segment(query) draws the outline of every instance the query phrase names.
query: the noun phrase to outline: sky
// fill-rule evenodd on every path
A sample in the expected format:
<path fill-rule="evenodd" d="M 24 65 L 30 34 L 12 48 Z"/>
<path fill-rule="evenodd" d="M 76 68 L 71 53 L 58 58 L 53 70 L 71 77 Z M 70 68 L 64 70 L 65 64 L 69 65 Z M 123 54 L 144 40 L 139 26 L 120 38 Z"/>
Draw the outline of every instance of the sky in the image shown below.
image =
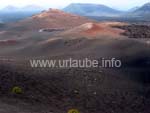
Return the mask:
<path fill-rule="evenodd" d="M 140 6 L 148 2 L 150 2 L 149 0 L 0 0 L 0 8 L 3 8 L 10 5 L 12 6 L 21 7 L 29 5 L 35 5 L 40 6 L 44 8 L 58 8 L 60 9 L 70 4 L 71 3 L 86 3 L 103 4 L 109 6 L 113 8 L 119 9 L 122 10 L 127 10 L 136 6 Z"/>

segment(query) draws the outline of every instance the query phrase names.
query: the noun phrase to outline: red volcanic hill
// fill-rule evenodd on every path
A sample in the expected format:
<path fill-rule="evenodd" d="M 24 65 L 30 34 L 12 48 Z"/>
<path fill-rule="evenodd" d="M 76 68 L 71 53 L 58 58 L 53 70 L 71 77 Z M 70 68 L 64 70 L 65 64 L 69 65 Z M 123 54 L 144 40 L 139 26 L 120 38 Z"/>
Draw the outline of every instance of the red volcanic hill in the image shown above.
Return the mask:
<path fill-rule="evenodd" d="M 89 37 L 96 36 L 101 37 L 106 36 L 115 37 L 119 37 L 117 36 L 121 37 L 121 33 L 125 32 L 124 31 L 120 29 L 112 27 L 113 26 L 119 26 L 126 25 L 125 23 L 115 22 L 98 22 L 100 23 L 94 22 L 89 22 L 91 23 L 86 23 L 81 25 L 65 31 L 66 32 L 64 32 L 61 34 L 67 35 L 80 36 L 84 36 Z"/>
<path fill-rule="evenodd" d="M 23 29 L 27 29 L 34 30 L 45 28 L 69 28 L 81 25 L 82 24 L 93 21 L 84 17 L 79 16 L 72 14 L 66 13 L 60 10 L 56 9 L 50 9 L 47 11 L 43 11 L 42 13 L 38 14 L 26 19 L 21 21 L 14 24 L 16 26 L 14 27 L 19 27 L 23 26 Z"/>

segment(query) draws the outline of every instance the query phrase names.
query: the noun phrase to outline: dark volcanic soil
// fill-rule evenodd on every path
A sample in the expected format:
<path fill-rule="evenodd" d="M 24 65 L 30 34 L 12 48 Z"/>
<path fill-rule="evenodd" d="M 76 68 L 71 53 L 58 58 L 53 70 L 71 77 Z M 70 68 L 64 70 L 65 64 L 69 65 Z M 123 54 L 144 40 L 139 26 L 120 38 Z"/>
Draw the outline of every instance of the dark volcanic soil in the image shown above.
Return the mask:
<path fill-rule="evenodd" d="M 150 26 L 148 25 L 143 25 L 131 24 L 133 25 L 123 26 L 119 26 L 119 28 L 123 29 L 126 31 L 122 34 L 129 37 L 130 38 L 139 38 L 137 39 L 144 38 L 150 38 Z"/>
<path fill-rule="evenodd" d="M 137 83 L 132 81 L 117 74 L 112 75 L 109 73 L 104 73 L 106 72 L 99 69 L 56 69 L 49 70 L 51 69 L 42 70 L 44 69 L 23 69 L 10 66 L 0 65 L 0 94 L 1 98 L 0 105 L 0 113 L 60 113 L 67 113 L 68 110 L 72 108 L 78 109 L 82 113 L 149 113 L 150 97 L 150 90 L 142 84 Z M 12 92 L 12 89 L 17 86 L 22 89 L 22 93 L 16 93 Z"/>

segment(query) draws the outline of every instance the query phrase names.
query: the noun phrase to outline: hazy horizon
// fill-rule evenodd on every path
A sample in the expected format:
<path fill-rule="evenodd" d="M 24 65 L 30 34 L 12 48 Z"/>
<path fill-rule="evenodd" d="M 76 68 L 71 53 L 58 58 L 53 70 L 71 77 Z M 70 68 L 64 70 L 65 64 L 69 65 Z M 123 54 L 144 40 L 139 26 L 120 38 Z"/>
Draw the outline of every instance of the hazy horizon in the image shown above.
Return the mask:
<path fill-rule="evenodd" d="M 45 9 L 50 8 L 56 8 L 60 9 L 72 3 L 86 3 L 101 4 L 109 6 L 109 7 L 121 10 L 127 10 L 134 7 L 138 6 L 142 6 L 144 4 L 149 2 L 149 0 L 128 0 L 124 1 L 118 0 L 98 0 L 100 1 L 94 0 L 89 1 L 91 2 L 87 2 L 84 0 L 63 0 L 63 2 L 60 2 L 60 0 L 51 1 L 51 0 L 37 0 L 39 1 L 35 0 L 2 0 L 0 5 L 0 9 L 1 9 L 8 6 L 23 7 L 29 5 L 35 5 L 45 8 Z M 45 3 L 43 2 L 45 1 Z"/>

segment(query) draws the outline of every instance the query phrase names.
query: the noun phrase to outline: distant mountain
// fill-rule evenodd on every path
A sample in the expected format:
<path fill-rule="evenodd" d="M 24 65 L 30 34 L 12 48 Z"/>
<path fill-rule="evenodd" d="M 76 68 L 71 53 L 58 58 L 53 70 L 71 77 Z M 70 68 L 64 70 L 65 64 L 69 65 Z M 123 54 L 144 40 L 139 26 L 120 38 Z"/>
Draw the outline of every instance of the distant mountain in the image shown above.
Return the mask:
<path fill-rule="evenodd" d="M 63 11 L 76 14 L 84 16 L 117 16 L 122 12 L 111 8 L 104 5 L 92 4 L 84 4 L 78 3 L 74 3 L 72 4 L 71 4 L 63 9 Z"/>
<path fill-rule="evenodd" d="M 0 10 L 0 12 L 24 12 L 28 11 L 32 12 L 37 11 L 41 11 L 45 9 L 39 6 L 33 5 L 29 5 L 21 8 L 19 8 L 12 6 L 7 6 L 4 8 Z"/>
<path fill-rule="evenodd" d="M 132 12 L 132 14 L 136 16 L 147 17 L 147 16 L 150 17 L 150 3 L 147 3 L 145 4 L 139 8 Z"/>
<path fill-rule="evenodd" d="M 128 12 L 132 12 L 135 11 L 141 7 L 137 6 L 135 7 L 134 7 L 128 10 Z"/>
<path fill-rule="evenodd" d="M 41 12 L 45 9 L 38 6 L 32 5 L 28 5 L 30 6 L 24 6 L 26 7 L 19 8 L 12 6 L 8 6 L 0 10 L 0 20 L 4 22 L 13 22 L 24 19 L 25 18 L 29 17 L 35 14 L 36 14 Z"/>
<path fill-rule="evenodd" d="M 6 6 L 5 8 L 1 9 L 1 11 L 6 11 L 4 12 L 8 11 L 7 12 L 11 11 L 15 11 L 19 10 L 19 8 L 12 6 L 8 5 L 10 6 Z"/>

